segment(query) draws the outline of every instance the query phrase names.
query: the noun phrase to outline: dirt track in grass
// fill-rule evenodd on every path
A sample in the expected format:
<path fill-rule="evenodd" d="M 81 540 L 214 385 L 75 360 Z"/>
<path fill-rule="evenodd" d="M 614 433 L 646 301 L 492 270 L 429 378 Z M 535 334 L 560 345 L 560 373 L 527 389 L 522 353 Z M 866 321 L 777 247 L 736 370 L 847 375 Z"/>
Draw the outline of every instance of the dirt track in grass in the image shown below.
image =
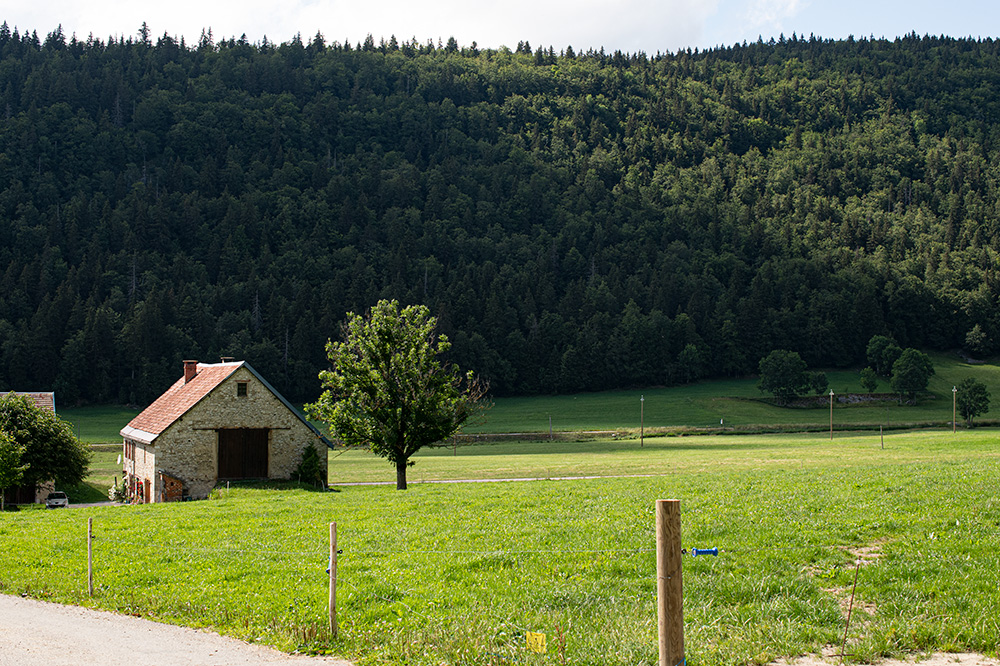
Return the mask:
<path fill-rule="evenodd" d="M 878 662 L 878 666 L 1000 666 L 1000 661 L 975 654 L 965 653 L 935 653 L 933 654 L 914 656 L 906 660 L 889 660 Z M 821 655 L 813 655 L 801 657 L 793 660 L 780 660 L 768 666 L 834 666 L 842 663 L 838 650 L 830 648 Z"/>

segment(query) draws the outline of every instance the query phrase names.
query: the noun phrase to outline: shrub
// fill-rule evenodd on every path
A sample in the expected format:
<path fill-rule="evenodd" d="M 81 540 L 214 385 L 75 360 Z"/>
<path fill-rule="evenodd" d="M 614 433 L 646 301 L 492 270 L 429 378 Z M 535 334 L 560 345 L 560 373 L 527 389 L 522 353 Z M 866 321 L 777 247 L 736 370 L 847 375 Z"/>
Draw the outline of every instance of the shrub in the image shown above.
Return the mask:
<path fill-rule="evenodd" d="M 321 487 L 325 486 L 325 481 L 319 455 L 314 446 L 309 446 L 304 450 L 301 462 L 297 468 L 295 474 L 296 480 L 307 484 Z"/>

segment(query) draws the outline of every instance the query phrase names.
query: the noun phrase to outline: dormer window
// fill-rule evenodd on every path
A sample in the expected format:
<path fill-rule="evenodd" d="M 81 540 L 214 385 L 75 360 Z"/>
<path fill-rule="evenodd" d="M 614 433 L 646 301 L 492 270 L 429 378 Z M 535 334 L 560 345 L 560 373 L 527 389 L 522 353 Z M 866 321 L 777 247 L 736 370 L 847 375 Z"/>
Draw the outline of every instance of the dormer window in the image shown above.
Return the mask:
<path fill-rule="evenodd" d="M 248 382 L 244 381 L 236 382 L 236 393 L 237 397 L 246 397 L 248 394 Z"/>

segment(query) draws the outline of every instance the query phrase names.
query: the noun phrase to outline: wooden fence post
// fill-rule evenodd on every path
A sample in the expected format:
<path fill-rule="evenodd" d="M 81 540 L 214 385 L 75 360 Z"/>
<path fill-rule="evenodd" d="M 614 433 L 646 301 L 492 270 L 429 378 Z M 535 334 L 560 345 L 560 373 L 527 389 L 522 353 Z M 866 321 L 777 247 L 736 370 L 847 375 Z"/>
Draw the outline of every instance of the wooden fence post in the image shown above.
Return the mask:
<path fill-rule="evenodd" d="M 681 529 L 680 500 L 656 500 L 656 509 L 658 631 L 659 647 L 659 666 L 678 666 L 684 664 L 684 644 Z"/>
<path fill-rule="evenodd" d="M 337 544 L 336 521 L 329 524 L 330 532 L 329 576 L 329 600 L 328 604 L 329 618 L 329 627 L 333 638 L 336 639 L 337 635 L 336 600 L 337 564 Z"/>
<path fill-rule="evenodd" d="M 88 578 L 88 593 L 90 597 L 93 597 L 93 562 L 92 539 L 92 531 L 93 517 L 88 518 L 87 537 Z"/>

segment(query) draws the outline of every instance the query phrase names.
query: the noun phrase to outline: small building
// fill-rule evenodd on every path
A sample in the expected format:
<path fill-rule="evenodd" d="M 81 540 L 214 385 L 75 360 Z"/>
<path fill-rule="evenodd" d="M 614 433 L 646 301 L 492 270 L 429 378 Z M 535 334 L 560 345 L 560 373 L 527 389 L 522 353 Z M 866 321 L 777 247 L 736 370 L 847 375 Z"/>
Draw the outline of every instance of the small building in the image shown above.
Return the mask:
<path fill-rule="evenodd" d="M 15 391 L 14 395 L 27 397 L 32 400 L 36 407 L 44 411 L 50 412 L 56 414 L 55 401 L 55 396 L 54 392 L 19 392 Z"/>
<path fill-rule="evenodd" d="M 51 481 L 40 482 L 37 486 L 24 485 L 14 488 L 10 488 L 5 491 L 5 504 L 27 504 L 43 502 L 49 493 L 55 489 L 55 483 Z M 17 396 L 28 397 L 38 409 L 56 414 L 54 392 L 26 392 L 12 391 L 2 393 L 6 395 L 12 393 Z"/>
<path fill-rule="evenodd" d="M 123 437 L 123 477 L 129 497 L 138 502 L 157 502 L 204 498 L 220 483 L 239 480 L 289 480 L 293 478 L 307 449 L 312 446 L 319 455 L 322 475 L 326 479 L 328 440 L 272 386 L 246 362 L 225 360 L 214 365 L 184 360 L 183 376 L 119 432 Z"/>

